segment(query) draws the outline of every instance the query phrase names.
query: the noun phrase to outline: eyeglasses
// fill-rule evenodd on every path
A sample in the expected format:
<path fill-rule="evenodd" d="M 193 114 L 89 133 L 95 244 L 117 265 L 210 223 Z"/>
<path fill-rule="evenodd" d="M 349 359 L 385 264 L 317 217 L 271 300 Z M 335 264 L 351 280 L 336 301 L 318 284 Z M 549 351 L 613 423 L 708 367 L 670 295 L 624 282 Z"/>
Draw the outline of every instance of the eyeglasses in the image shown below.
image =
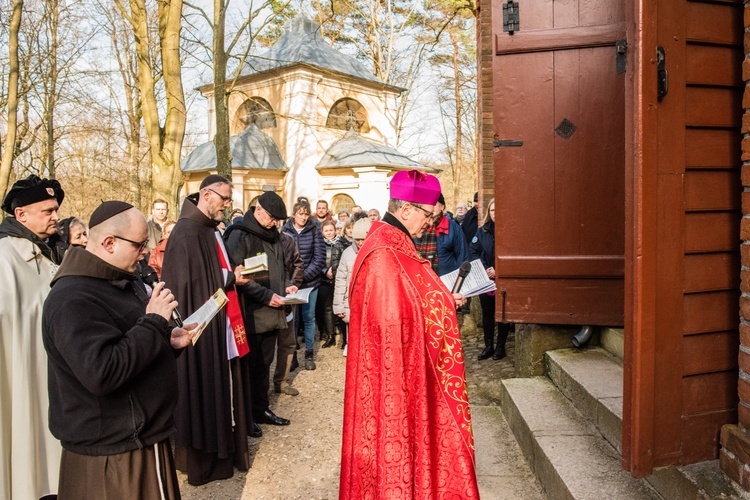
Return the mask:
<path fill-rule="evenodd" d="M 114 235 L 113 236 L 114 238 L 122 240 L 130 243 L 137 247 L 139 252 L 143 251 L 147 246 L 149 241 L 149 239 L 148 238 L 141 242 L 137 242 L 126 238 Z"/>
<path fill-rule="evenodd" d="M 206 188 L 221 198 L 223 202 L 227 202 L 232 200 L 232 197 L 230 196 L 224 196 L 216 191 L 210 188 Z"/>
<path fill-rule="evenodd" d="M 427 216 L 428 220 L 432 220 L 436 217 L 435 216 L 432 212 L 428 211 L 420 206 L 416 204 L 409 204 L 413 207 L 418 209 L 424 213 Z"/>

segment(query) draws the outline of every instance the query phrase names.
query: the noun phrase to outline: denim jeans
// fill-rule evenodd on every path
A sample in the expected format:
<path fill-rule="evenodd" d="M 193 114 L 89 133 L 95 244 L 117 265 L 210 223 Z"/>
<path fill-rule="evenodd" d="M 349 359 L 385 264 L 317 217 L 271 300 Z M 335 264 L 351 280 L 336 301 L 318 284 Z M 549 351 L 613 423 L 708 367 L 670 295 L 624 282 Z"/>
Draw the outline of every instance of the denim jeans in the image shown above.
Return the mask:
<path fill-rule="evenodd" d="M 316 328 L 315 311 L 318 293 L 318 289 L 317 288 L 310 293 L 308 303 L 299 305 L 300 316 L 303 326 L 305 345 L 306 350 L 314 350 L 314 340 Z"/>

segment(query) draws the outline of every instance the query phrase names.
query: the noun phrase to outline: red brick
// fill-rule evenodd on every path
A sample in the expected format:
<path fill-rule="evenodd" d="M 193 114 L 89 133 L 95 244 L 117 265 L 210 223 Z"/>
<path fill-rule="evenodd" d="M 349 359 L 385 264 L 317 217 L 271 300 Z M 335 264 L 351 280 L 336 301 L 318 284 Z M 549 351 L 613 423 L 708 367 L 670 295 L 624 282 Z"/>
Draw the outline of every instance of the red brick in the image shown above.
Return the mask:
<path fill-rule="evenodd" d="M 738 422 L 742 425 L 746 427 L 750 427 L 750 408 L 742 404 L 738 404 Z"/>
<path fill-rule="evenodd" d="M 746 373 L 750 373 L 750 355 L 740 349 L 738 357 L 739 368 Z M 746 401 L 746 403 L 750 403 L 750 402 Z M 750 425 L 746 426 L 750 428 Z"/>
<path fill-rule="evenodd" d="M 741 180 L 743 186 L 750 186 L 750 165 L 746 164 L 741 166 Z M 744 148 L 747 147 L 750 154 L 750 137 L 743 139 L 742 143 L 743 151 L 743 156 L 745 153 Z"/>
<path fill-rule="evenodd" d="M 744 215 L 746 215 L 750 214 L 750 192 L 744 192 L 743 190 L 742 197 L 742 211 Z"/>
<path fill-rule="evenodd" d="M 744 217 L 741 219 L 740 234 L 740 240 L 746 241 L 750 240 L 750 217 Z"/>
<path fill-rule="evenodd" d="M 741 378 L 738 381 L 738 395 L 741 401 L 746 403 L 750 403 L 750 382 Z M 747 459 L 750 460 L 750 454 Z"/>
<path fill-rule="evenodd" d="M 744 11 L 744 24 L 745 28 L 750 27 L 750 8 L 747 7 L 749 6 L 745 6 Z"/>
<path fill-rule="evenodd" d="M 739 484 L 742 480 L 741 476 L 742 466 L 737 460 L 729 455 L 723 448 L 720 453 L 720 465 L 723 472 L 733 481 Z"/>
<path fill-rule="evenodd" d="M 741 131 L 744 135 L 745 134 L 750 132 L 750 113 L 745 113 L 743 114 L 742 119 L 742 124 Z M 750 59 L 746 59 L 745 62 L 750 61 Z M 743 64 L 743 71 L 744 69 L 744 62 Z"/>
<path fill-rule="evenodd" d="M 750 267 L 750 244 L 745 243 L 740 245 L 741 253 L 741 265 L 746 266 Z"/>
<path fill-rule="evenodd" d="M 746 293 L 750 293 L 750 271 L 741 271 L 741 281 L 740 288 L 742 292 Z"/>
<path fill-rule="evenodd" d="M 750 463 L 750 434 L 749 434 L 737 425 L 723 425 L 721 431 L 721 443 L 723 447 L 732 452 L 732 453 L 740 463 L 745 464 Z"/>
<path fill-rule="evenodd" d="M 750 347 L 750 326 L 744 324 L 740 324 L 739 328 L 740 336 L 740 344 L 745 346 Z"/>
<path fill-rule="evenodd" d="M 744 50 L 745 54 L 750 53 L 750 32 L 745 31 L 744 36 Z"/>

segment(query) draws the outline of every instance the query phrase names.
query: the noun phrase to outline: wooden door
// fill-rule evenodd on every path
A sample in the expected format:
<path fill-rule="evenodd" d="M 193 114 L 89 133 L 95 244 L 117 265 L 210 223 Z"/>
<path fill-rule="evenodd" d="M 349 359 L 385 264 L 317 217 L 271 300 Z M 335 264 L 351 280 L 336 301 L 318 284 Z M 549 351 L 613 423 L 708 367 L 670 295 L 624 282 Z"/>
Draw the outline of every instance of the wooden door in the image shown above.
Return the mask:
<path fill-rule="evenodd" d="M 741 2 L 730 0 L 648 0 L 631 4 L 632 23 L 639 35 L 630 52 L 634 82 L 626 99 L 634 110 L 628 122 L 626 177 L 626 337 L 623 424 L 623 466 L 637 476 L 648 475 L 656 466 L 691 463 L 717 457 L 721 424 L 736 422 L 737 390 L 739 251 L 741 126 L 743 14 Z M 660 51 L 667 74 L 666 94 L 658 96 Z"/>
<path fill-rule="evenodd" d="M 510 34 L 493 23 L 495 54 L 493 74 L 495 147 L 496 253 L 497 282 L 499 293 L 497 319 L 525 323 L 623 325 L 624 223 L 624 67 L 618 66 L 617 41 L 625 38 L 624 1 L 592 0 L 525 0 L 520 3 L 520 29 Z M 492 12 L 502 13 L 501 2 L 495 2 Z"/>

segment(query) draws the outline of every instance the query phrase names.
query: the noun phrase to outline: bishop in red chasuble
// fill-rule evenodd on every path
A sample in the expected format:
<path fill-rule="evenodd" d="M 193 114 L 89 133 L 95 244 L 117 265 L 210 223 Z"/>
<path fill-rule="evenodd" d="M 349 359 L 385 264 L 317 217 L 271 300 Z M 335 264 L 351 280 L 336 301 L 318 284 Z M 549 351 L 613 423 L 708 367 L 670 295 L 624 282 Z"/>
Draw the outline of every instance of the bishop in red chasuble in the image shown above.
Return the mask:
<path fill-rule="evenodd" d="M 418 255 L 412 240 L 429 220 L 440 190 L 439 181 L 433 176 L 412 171 L 397 173 L 391 182 L 391 199 L 388 212 L 382 221 L 373 225 L 358 255 L 353 269 L 349 295 L 351 315 L 345 390 L 340 499 L 478 499 L 472 427 L 466 385 L 463 355 L 456 312 L 456 299 L 432 270 L 429 262 Z"/>

